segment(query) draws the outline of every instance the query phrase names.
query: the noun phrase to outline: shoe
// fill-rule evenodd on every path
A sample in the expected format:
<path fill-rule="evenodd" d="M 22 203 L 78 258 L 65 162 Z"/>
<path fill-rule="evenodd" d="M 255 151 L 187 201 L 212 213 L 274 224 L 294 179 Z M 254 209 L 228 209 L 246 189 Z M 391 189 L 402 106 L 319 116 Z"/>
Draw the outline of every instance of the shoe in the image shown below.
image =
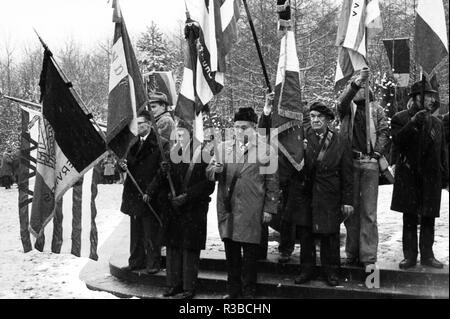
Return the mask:
<path fill-rule="evenodd" d="M 143 269 L 145 268 L 145 266 L 135 265 L 129 265 L 127 266 L 122 268 L 122 270 L 127 271 L 133 271 Z"/>
<path fill-rule="evenodd" d="M 155 274 L 159 272 L 160 270 L 160 268 L 150 268 L 145 271 L 149 274 Z"/>
<path fill-rule="evenodd" d="M 433 257 L 423 260 L 421 260 L 421 265 L 427 266 L 439 269 L 442 269 L 444 265 L 439 261 Z"/>
<path fill-rule="evenodd" d="M 278 262 L 282 264 L 287 263 L 290 259 L 290 255 L 286 254 L 281 254 L 280 258 L 279 256 Z"/>
<path fill-rule="evenodd" d="M 295 284 L 303 284 L 309 282 L 312 278 L 313 276 L 311 272 L 301 272 L 301 273 L 294 281 Z"/>
<path fill-rule="evenodd" d="M 339 279 L 336 273 L 331 273 L 326 276 L 326 281 L 329 286 L 338 286 L 339 284 Z"/>
<path fill-rule="evenodd" d="M 192 290 L 187 290 L 189 291 L 184 291 L 180 293 L 175 296 L 176 299 L 193 299 L 195 295 L 195 292 Z"/>
<path fill-rule="evenodd" d="M 183 292 L 182 288 L 179 286 L 175 286 L 177 287 L 171 287 L 166 290 L 163 294 L 164 297 L 169 297 L 174 296 Z"/>
<path fill-rule="evenodd" d="M 406 269 L 411 268 L 415 266 L 416 266 L 417 261 L 414 259 L 410 259 L 406 258 L 399 263 L 399 268 L 402 269 Z"/>

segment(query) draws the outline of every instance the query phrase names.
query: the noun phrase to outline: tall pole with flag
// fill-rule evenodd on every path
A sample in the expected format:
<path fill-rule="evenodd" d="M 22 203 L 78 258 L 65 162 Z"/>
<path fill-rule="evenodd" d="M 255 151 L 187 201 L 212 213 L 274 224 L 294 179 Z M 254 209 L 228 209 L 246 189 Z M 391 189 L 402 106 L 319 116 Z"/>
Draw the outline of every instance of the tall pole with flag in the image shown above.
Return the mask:
<path fill-rule="evenodd" d="M 192 124 L 194 128 L 194 135 L 199 141 L 203 141 L 203 123 L 202 116 L 208 109 L 208 105 L 211 101 L 222 89 L 224 85 L 224 75 L 226 71 L 225 59 L 237 37 L 237 30 L 236 23 L 239 18 L 239 0 L 215 0 L 207 1 L 185 0 L 186 14 L 185 35 L 188 45 L 185 54 L 185 62 L 182 82 L 175 110 L 175 115 Z"/>

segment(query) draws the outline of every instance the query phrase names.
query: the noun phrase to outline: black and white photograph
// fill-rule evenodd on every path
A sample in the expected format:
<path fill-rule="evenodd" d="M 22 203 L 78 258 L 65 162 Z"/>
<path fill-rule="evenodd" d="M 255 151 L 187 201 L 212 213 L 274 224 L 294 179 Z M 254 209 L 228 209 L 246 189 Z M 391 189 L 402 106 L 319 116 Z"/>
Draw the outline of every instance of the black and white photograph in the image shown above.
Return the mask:
<path fill-rule="evenodd" d="M 163 305 L 170 316 L 266 318 L 279 312 L 278 300 L 326 299 L 449 299 L 449 0 L 0 0 L 0 300 L 98 299 L 140 301 Z"/>

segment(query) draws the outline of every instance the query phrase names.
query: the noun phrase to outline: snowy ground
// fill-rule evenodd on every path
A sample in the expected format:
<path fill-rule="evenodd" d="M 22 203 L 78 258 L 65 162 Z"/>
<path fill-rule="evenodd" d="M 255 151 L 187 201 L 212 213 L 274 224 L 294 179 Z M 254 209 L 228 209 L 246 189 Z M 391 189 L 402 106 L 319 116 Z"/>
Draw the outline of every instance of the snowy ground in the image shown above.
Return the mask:
<path fill-rule="evenodd" d="M 117 298 L 110 294 L 102 292 L 96 292 L 89 290 L 79 278 L 80 271 L 85 266 L 89 259 L 85 257 L 76 257 L 70 254 L 71 192 L 68 192 L 64 198 L 64 242 L 61 254 L 50 254 L 51 232 L 51 222 L 48 226 L 45 251 L 41 253 L 35 250 L 25 254 L 22 249 L 19 232 L 19 224 L 17 203 L 18 191 L 15 185 L 11 190 L 0 189 L 0 298 Z M 401 229 L 402 215 L 389 210 L 392 186 L 381 186 L 379 194 L 378 217 L 380 239 L 378 257 L 379 262 L 398 262 L 402 259 L 401 240 Z M 122 185 L 99 185 L 99 194 L 97 200 L 98 215 L 96 220 L 97 224 L 100 250 L 101 246 L 124 217 L 119 211 L 122 189 Z M 436 220 L 436 229 L 434 249 L 436 257 L 447 264 L 449 263 L 449 196 L 447 191 L 443 191 L 443 197 L 441 207 L 441 217 Z M 210 205 L 208 228 L 208 238 L 207 249 L 214 250 L 223 250 L 223 245 L 218 235 L 215 209 L 215 197 Z M 87 218 L 83 223 L 83 248 L 82 255 L 87 257 L 89 224 Z M 89 193 L 84 187 L 83 213 L 89 216 Z M 271 241 L 268 248 L 272 252 L 277 252 L 277 245 L 276 241 Z M 110 256 L 99 255 L 101 260 L 108 260 Z M 293 255 L 298 256 L 298 244 Z M 341 228 L 344 233 L 346 228 Z M 271 238 L 275 237 L 273 232 Z"/>

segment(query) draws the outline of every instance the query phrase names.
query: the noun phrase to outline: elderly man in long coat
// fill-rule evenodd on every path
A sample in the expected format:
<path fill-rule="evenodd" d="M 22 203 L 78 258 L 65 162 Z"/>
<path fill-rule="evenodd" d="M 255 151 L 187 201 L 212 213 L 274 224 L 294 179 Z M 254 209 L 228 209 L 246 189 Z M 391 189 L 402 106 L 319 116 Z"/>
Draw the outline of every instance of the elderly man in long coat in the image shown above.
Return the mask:
<path fill-rule="evenodd" d="M 403 247 L 404 259 L 400 262 L 399 267 L 405 269 L 415 266 L 417 262 L 418 246 L 417 225 L 420 224 L 420 264 L 437 268 L 442 268 L 443 264 L 434 258 L 432 247 L 434 242 L 434 232 L 435 218 L 440 216 L 441 190 L 448 185 L 448 164 L 446 158 L 446 147 L 445 134 L 442 122 L 438 119 L 431 115 L 431 109 L 435 99 L 436 92 L 427 81 L 423 85 L 420 81 L 413 84 L 410 95 L 409 108 L 394 115 L 391 122 L 393 143 L 393 153 L 396 157 L 395 178 L 391 209 L 403 213 Z M 424 103 L 422 103 L 421 93 L 422 89 L 424 93 Z"/>
<path fill-rule="evenodd" d="M 254 298 L 257 276 L 257 255 L 260 242 L 263 223 L 269 223 L 273 214 L 276 214 L 279 192 L 279 186 L 276 172 L 277 166 L 277 160 L 275 151 L 267 145 L 265 138 L 259 137 L 256 131 L 257 116 L 252 108 L 242 108 L 234 115 L 235 140 L 224 142 L 218 146 L 219 152 L 207 168 L 207 174 L 210 180 L 218 180 L 217 212 L 220 236 L 224 242 L 227 263 L 228 277 L 228 294 L 224 298 L 236 298 L 242 296 L 246 298 Z M 242 257 L 241 248 L 244 252 Z"/>
<path fill-rule="evenodd" d="M 200 253 L 205 247 L 207 232 L 207 216 L 210 199 L 210 195 L 214 192 L 215 183 L 207 179 L 205 171 L 208 164 L 201 160 L 204 149 L 201 143 L 192 136 L 192 127 L 186 122 L 180 119 L 177 124 L 178 142 L 171 150 L 172 165 L 170 170 L 174 183 L 177 196 L 170 199 L 173 207 L 168 215 L 166 247 L 167 245 L 167 257 L 166 261 L 168 290 L 164 293 L 165 297 L 173 296 L 184 299 L 194 298 L 199 266 Z"/>
<path fill-rule="evenodd" d="M 303 185 L 299 188 L 301 195 L 296 197 L 297 201 L 289 202 L 294 212 L 293 220 L 297 227 L 297 232 L 300 238 L 300 253 L 301 273 L 294 283 L 301 284 L 307 282 L 312 278 L 316 261 L 315 237 L 320 238 L 321 245 L 320 250 L 321 264 L 324 271 L 327 283 L 332 286 L 338 285 L 339 281 L 337 271 L 340 265 L 339 232 L 341 223 L 345 216 L 349 216 L 353 211 L 353 184 L 351 151 L 348 142 L 341 136 L 329 128 L 329 121 L 335 117 L 333 113 L 324 103 L 316 102 L 310 106 L 310 119 L 311 127 L 307 129 L 306 134 L 307 145 L 305 155 L 305 166 L 304 170 L 305 180 L 299 180 Z"/>

